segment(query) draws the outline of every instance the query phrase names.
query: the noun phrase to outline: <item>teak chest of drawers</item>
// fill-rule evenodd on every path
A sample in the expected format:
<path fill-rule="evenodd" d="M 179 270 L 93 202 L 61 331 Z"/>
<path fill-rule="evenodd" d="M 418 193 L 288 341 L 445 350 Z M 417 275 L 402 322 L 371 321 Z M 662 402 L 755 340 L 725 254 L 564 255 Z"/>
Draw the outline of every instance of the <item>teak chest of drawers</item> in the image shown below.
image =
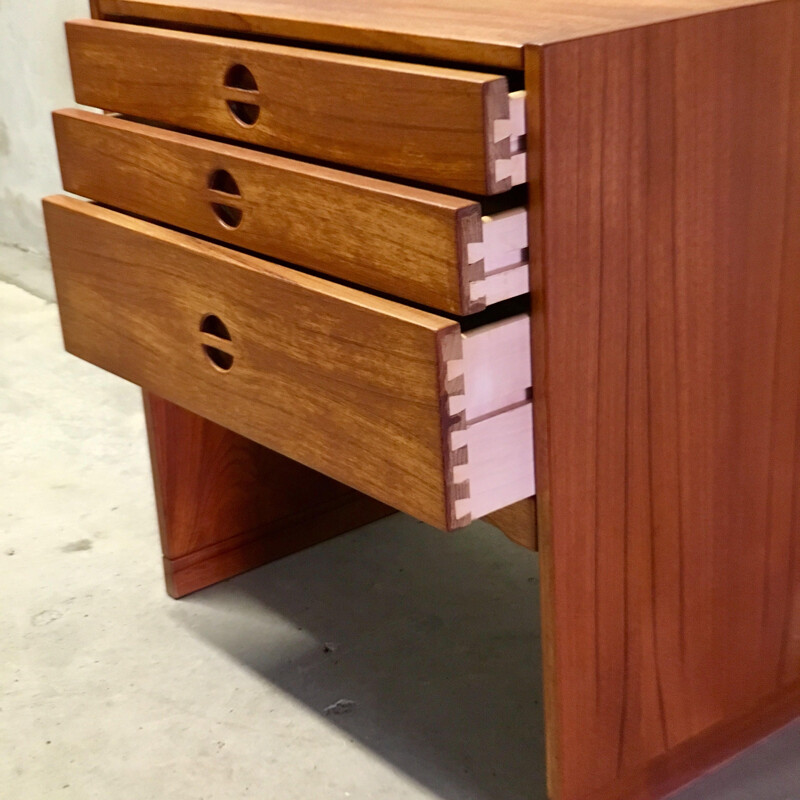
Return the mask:
<path fill-rule="evenodd" d="M 484 516 L 540 556 L 549 793 L 553 800 L 660 798 L 800 713 L 800 0 L 594 0 L 578 3 L 549 0 L 391 0 L 93 0 L 92 19 L 67 23 L 76 100 L 109 113 L 63 110 L 54 115 L 64 189 L 90 199 L 48 198 L 45 211 L 67 350 L 143 386 L 169 592 L 180 596 L 399 510 L 450 531 Z"/>

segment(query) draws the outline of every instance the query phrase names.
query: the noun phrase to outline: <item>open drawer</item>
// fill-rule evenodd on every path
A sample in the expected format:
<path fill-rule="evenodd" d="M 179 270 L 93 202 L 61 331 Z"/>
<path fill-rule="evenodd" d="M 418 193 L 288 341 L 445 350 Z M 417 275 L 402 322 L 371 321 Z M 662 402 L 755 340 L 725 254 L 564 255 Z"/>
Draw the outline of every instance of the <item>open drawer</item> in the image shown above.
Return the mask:
<path fill-rule="evenodd" d="M 57 197 L 45 200 L 45 212 L 66 347 L 72 353 L 140 385 L 173 402 L 438 527 L 451 529 L 534 494 L 529 319 L 523 315 L 464 333 L 456 321 L 425 312 L 73 198 Z"/>
<path fill-rule="evenodd" d="M 491 304 L 529 292 L 527 209 L 518 208 L 485 217 L 478 202 L 314 164 L 102 114 L 65 109 L 53 115 L 64 189 L 95 201 L 420 304 L 459 315 L 471 314 Z"/>
<path fill-rule="evenodd" d="M 523 98 L 510 98 L 507 78 L 501 75 L 343 54 L 121 23 L 86 20 L 66 24 L 75 96 L 79 103 L 284 151 L 480 195 L 497 194 L 525 181 Z"/>

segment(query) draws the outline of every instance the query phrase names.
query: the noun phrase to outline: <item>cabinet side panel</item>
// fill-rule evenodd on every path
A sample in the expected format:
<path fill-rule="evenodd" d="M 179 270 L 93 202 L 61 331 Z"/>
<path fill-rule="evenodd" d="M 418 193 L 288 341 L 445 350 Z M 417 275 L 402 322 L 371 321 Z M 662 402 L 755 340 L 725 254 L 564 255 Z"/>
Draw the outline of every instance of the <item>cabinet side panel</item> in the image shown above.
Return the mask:
<path fill-rule="evenodd" d="M 615 796 L 613 787 L 713 727 L 744 719 L 765 701 L 800 684 L 800 328 L 800 4 L 777 2 L 546 47 L 542 51 L 543 254 L 534 278 L 534 343 L 539 530 L 544 590 L 551 596 L 543 605 L 553 797 L 573 799 Z"/>

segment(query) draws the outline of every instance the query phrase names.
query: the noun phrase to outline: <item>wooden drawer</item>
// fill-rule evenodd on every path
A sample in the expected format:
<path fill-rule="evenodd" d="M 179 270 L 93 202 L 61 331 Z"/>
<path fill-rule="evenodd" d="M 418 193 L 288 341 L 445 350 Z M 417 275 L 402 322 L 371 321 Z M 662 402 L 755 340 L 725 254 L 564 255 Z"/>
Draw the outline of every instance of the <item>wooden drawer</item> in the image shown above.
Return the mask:
<path fill-rule="evenodd" d="M 66 24 L 76 98 L 80 103 L 298 154 L 477 194 L 496 194 L 525 181 L 524 154 L 512 158 L 512 141 L 519 147 L 521 113 L 512 114 L 507 79 L 499 75 L 347 55 L 119 23 L 86 20 Z"/>
<path fill-rule="evenodd" d="M 529 291 L 527 217 L 524 207 L 484 218 L 477 202 L 307 163 L 114 117 L 72 109 L 53 114 L 64 189 L 93 200 L 427 306 L 462 315 Z"/>
<path fill-rule="evenodd" d="M 229 249 L 121 213 L 71 198 L 55 197 L 44 203 L 66 347 L 70 352 L 138 384 L 171 401 L 436 526 L 451 529 L 533 494 L 532 415 L 530 398 L 530 334 L 527 316 L 462 333 L 456 322 Z"/>

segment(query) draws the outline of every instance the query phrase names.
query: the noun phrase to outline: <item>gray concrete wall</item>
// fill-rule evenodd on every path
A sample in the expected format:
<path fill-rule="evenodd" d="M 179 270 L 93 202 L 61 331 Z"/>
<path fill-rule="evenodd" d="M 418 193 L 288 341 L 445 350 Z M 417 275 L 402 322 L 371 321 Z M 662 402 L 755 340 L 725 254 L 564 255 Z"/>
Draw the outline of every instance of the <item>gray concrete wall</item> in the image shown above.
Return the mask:
<path fill-rule="evenodd" d="M 41 253 L 47 251 L 40 205 L 41 197 L 61 190 L 50 116 L 53 109 L 74 104 L 63 27 L 66 19 L 88 16 L 88 0 L 0 0 L 0 244 Z M 32 259 L 30 263 L 41 264 L 42 260 Z"/>

